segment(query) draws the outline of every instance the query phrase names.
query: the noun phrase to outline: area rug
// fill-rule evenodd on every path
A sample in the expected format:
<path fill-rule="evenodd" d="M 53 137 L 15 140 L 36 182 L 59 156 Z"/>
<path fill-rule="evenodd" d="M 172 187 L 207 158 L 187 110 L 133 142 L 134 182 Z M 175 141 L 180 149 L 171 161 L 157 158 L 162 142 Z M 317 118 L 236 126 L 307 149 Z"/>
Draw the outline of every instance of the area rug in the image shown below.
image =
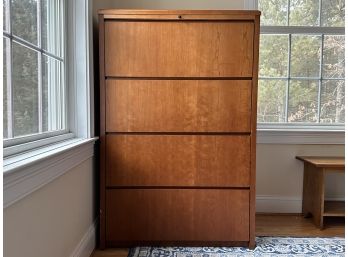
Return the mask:
<path fill-rule="evenodd" d="M 345 243 L 344 238 L 304 238 L 282 237 L 256 237 L 256 247 L 253 251 L 242 247 L 137 247 L 130 249 L 128 257 L 245 257 L 294 257 L 305 257 L 309 256 L 322 257 L 335 257 L 340 256 L 344 257 L 345 253 Z"/>

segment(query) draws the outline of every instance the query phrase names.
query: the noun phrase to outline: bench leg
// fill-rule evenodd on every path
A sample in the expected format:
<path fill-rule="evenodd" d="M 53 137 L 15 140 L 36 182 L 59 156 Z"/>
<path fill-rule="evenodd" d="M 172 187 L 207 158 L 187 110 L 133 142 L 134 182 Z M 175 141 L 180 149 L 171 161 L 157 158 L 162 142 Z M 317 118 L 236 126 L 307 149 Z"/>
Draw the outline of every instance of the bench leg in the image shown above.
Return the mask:
<path fill-rule="evenodd" d="M 317 168 L 313 165 L 304 162 L 304 171 L 303 190 L 303 194 L 302 211 L 305 216 L 312 215 L 313 217 L 314 224 L 321 229 L 323 228 L 323 219 L 324 197 L 324 172 L 322 168 Z"/>

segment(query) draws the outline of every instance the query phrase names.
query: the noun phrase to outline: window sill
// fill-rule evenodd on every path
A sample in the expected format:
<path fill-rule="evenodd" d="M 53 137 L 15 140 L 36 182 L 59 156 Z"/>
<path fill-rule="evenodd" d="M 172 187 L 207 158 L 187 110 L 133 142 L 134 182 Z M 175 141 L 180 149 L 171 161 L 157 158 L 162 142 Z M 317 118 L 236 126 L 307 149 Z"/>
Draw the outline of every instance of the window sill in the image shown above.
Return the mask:
<path fill-rule="evenodd" d="M 318 144 L 319 145 L 325 144 L 324 145 L 330 144 L 335 145 L 344 145 L 345 141 L 345 134 L 344 130 L 322 130 L 296 129 L 298 130 L 290 129 L 257 129 L 257 144 L 297 144 L 304 145 L 309 144 L 314 145 Z"/>
<path fill-rule="evenodd" d="M 58 143 L 13 156 L 4 159 L 3 165 L 3 172 L 4 202 L 3 207 L 6 208 L 29 194 L 49 183 L 56 178 L 62 175 L 71 169 L 94 155 L 94 144 L 97 138 L 82 139 L 80 138 L 74 138 Z"/>

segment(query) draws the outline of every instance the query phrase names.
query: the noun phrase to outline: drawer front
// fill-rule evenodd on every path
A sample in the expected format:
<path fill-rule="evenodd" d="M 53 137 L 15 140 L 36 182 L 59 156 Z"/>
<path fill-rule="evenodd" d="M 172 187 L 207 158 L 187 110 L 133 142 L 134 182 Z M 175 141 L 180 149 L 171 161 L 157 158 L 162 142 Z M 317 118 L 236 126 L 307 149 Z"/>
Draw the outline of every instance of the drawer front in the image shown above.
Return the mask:
<path fill-rule="evenodd" d="M 109 244 L 126 242 L 143 241 L 141 242 L 152 241 L 217 241 L 221 242 L 234 241 L 249 241 L 249 190 L 193 189 L 111 189 L 106 191 L 106 239 Z"/>
<path fill-rule="evenodd" d="M 244 136 L 196 135 L 107 135 L 106 140 L 106 182 L 107 186 L 210 186 L 225 187 L 248 187 L 250 183 L 250 136 Z"/>
<path fill-rule="evenodd" d="M 215 21 L 211 22 L 203 21 L 188 22 L 177 21 L 171 22 L 147 21 L 105 21 L 105 76 L 160 77 L 252 77 L 254 22 Z"/>
<path fill-rule="evenodd" d="M 251 94 L 251 81 L 247 80 L 107 80 L 106 85 L 106 130 L 109 132 L 250 132 Z"/>

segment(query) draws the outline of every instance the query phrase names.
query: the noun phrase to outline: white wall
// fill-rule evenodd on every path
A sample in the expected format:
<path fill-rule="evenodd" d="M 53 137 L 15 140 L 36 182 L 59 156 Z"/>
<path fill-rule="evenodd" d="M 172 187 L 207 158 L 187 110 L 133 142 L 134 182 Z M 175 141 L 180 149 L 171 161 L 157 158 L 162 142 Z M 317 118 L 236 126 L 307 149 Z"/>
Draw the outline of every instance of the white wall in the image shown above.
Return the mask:
<path fill-rule="evenodd" d="M 301 213 L 303 176 L 303 163 L 295 158 L 296 155 L 340 156 L 344 156 L 344 145 L 302 145 L 288 144 L 284 145 L 278 144 L 257 144 L 257 163 L 256 168 L 257 172 L 256 181 L 256 187 L 257 203 L 256 210 L 259 212 L 282 212 L 289 213 L 293 212 L 297 213 Z M 326 197 L 333 199 L 344 199 L 344 179 L 341 174 L 333 174 L 328 177 L 326 185 Z"/>
<path fill-rule="evenodd" d="M 115 0 L 113 1 L 104 1 L 109 3 L 108 7 L 111 8 L 148 9 L 244 9 L 244 1 L 242 0 L 192 0 L 145 0 L 126 0 L 128 1 L 120 0 Z"/>
<path fill-rule="evenodd" d="M 87 239 L 88 243 L 93 245 L 95 238 L 93 231 L 93 223 L 96 217 L 95 204 L 95 181 L 93 169 L 93 160 L 92 158 L 85 161 L 47 185 L 36 191 L 5 209 L 3 214 L 4 252 L 4 256 L 9 257 L 70 257 L 86 233 L 90 230 L 91 234 L 87 234 Z"/>

